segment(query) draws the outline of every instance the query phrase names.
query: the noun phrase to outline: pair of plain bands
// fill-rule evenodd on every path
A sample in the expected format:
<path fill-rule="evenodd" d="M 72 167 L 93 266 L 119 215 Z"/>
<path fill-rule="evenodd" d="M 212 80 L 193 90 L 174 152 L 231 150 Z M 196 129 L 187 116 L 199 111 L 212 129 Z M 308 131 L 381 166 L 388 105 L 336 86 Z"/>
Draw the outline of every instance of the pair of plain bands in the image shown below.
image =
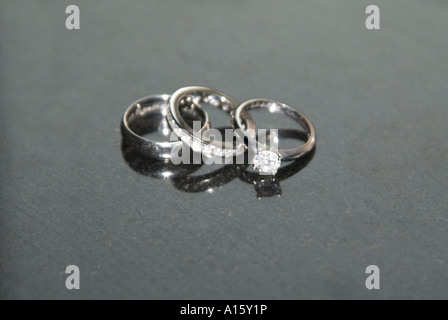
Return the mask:
<path fill-rule="evenodd" d="M 171 149 L 181 142 L 159 142 L 143 137 L 140 132 L 145 131 L 137 125 L 141 119 L 149 115 L 153 117 L 152 126 L 166 125 L 166 118 L 170 127 L 178 137 L 195 151 L 207 150 L 212 153 L 206 155 L 219 155 L 225 157 L 235 156 L 245 152 L 245 148 L 221 141 L 204 141 L 201 137 L 203 132 L 211 127 L 208 115 L 201 107 L 201 103 L 207 103 L 224 111 L 230 115 L 234 129 L 248 139 L 251 145 L 257 145 L 255 126 L 248 110 L 267 108 L 271 112 L 281 112 L 292 118 L 302 126 L 308 136 L 308 140 L 300 148 L 282 149 L 278 150 L 283 162 L 293 160 L 307 153 L 314 148 L 316 139 L 315 130 L 309 119 L 299 111 L 285 104 L 267 99 L 255 99 L 246 101 L 240 104 L 233 98 L 219 91 L 204 87 L 195 87 L 180 88 L 172 96 L 166 95 L 155 95 L 142 98 L 132 103 L 125 112 L 122 121 L 122 134 L 127 144 L 136 149 L 143 155 L 158 160 L 171 159 Z M 203 125 L 196 135 L 191 127 L 182 116 L 180 111 L 181 107 L 187 108 L 194 114 L 195 109 L 202 111 L 203 119 L 198 116 L 197 120 L 203 120 Z"/>

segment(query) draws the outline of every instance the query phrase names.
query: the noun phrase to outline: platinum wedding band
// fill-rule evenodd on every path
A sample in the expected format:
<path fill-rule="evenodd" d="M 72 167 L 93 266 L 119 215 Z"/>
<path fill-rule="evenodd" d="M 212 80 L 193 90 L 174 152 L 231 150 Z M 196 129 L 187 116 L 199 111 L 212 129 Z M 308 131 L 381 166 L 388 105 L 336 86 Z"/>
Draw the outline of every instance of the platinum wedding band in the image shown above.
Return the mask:
<path fill-rule="evenodd" d="M 168 137 L 171 131 L 167 123 L 166 118 L 170 96 L 166 94 L 161 95 L 152 95 L 137 100 L 130 105 L 125 112 L 122 119 L 121 126 L 122 135 L 127 145 L 139 151 L 143 156 L 157 160 L 165 160 L 171 158 L 171 152 L 172 148 L 180 143 L 179 141 L 175 142 L 171 141 L 161 142 L 150 139 L 143 136 L 146 133 L 158 130 Z M 191 116 L 199 120 L 203 120 L 203 130 L 209 126 L 208 119 L 208 115 L 200 110 L 191 111 Z"/>

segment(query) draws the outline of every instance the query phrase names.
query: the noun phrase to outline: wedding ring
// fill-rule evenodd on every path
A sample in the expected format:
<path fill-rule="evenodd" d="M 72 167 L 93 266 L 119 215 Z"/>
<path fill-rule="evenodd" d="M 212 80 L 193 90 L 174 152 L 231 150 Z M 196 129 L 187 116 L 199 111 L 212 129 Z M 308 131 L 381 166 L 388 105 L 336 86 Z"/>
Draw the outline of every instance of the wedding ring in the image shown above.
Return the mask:
<path fill-rule="evenodd" d="M 128 107 L 123 116 L 121 124 L 121 131 L 125 144 L 138 151 L 142 156 L 157 160 L 165 160 L 171 158 L 171 151 L 174 146 L 183 143 L 179 141 L 173 142 L 172 141 L 160 142 L 142 136 L 150 132 L 158 131 L 162 132 L 165 136 L 169 137 L 171 131 L 166 120 L 166 116 L 168 112 L 168 106 L 170 95 L 163 94 L 161 95 L 153 95 L 142 98 L 134 102 Z M 189 109 L 188 116 L 195 120 L 202 121 L 203 125 L 202 129 L 208 128 L 208 116 L 199 108 Z"/>
<path fill-rule="evenodd" d="M 281 161 L 291 161 L 299 158 L 313 149 L 316 142 L 316 136 L 314 127 L 309 119 L 303 114 L 294 108 L 283 103 L 272 100 L 264 99 L 254 99 L 243 102 L 236 110 L 233 119 L 233 125 L 235 129 L 242 129 L 243 134 L 247 137 L 249 146 L 257 147 L 253 159 L 249 159 L 253 164 L 254 169 L 258 170 L 260 174 L 267 175 L 275 175 L 279 167 Z M 248 112 L 254 109 L 267 109 L 271 113 L 282 113 L 293 119 L 305 130 L 307 137 L 306 143 L 297 148 L 269 150 L 265 144 L 259 143 L 251 132 L 252 128 L 247 128 L 245 119 L 247 118 Z"/>
<path fill-rule="evenodd" d="M 209 105 L 227 112 L 232 119 L 235 110 L 239 103 L 235 99 L 224 93 L 205 87 L 194 86 L 178 89 L 171 97 L 169 104 L 169 111 L 167 117 L 169 125 L 175 134 L 186 144 L 192 148 L 194 152 L 199 152 L 208 157 L 225 157 L 223 158 L 234 157 L 243 154 L 246 149 L 243 139 L 238 143 L 231 141 L 220 141 L 208 139 L 204 134 L 205 130 L 210 129 L 210 126 L 205 126 L 197 132 L 185 121 L 180 112 L 180 108 L 189 108 L 191 109 L 198 108 L 202 109 L 205 105 Z M 250 115 L 241 121 L 245 127 L 249 129 L 252 138 L 255 138 L 255 126 Z M 206 114 L 207 123 L 210 124 L 208 114 Z"/>

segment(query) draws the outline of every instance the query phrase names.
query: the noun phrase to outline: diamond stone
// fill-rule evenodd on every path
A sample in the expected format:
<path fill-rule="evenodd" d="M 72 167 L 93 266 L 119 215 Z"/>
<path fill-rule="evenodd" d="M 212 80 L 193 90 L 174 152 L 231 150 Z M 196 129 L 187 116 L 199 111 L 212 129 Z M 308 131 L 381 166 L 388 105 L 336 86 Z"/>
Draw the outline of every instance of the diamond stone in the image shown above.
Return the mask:
<path fill-rule="evenodd" d="M 223 149 L 219 148 L 215 148 L 214 152 L 214 156 L 221 157 L 223 156 Z"/>
<path fill-rule="evenodd" d="M 259 150 L 254 159 L 253 164 L 253 169 L 258 170 L 261 175 L 276 175 L 277 171 L 281 164 L 281 156 L 277 153 L 272 151 L 266 150 Z"/>
<path fill-rule="evenodd" d="M 213 147 L 210 145 L 205 145 L 203 148 L 203 149 L 202 153 L 203 151 L 204 156 L 208 157 L 212 157 L 213 155 L 212 156 L 213 151 Z"/>
<path fill-rule="evenodd" d="M 224 156 L 227 157 L 231 157 L 233 154 L 233 150 L 231 149 L 224 149 Z"/>
<path fill-rule="evenodd" d="M 191 147 L 193 150 L 193 151 L 197 152 L 201 152 L 202 150 L 202 146 L 200 142 L 193 140 Z"/>

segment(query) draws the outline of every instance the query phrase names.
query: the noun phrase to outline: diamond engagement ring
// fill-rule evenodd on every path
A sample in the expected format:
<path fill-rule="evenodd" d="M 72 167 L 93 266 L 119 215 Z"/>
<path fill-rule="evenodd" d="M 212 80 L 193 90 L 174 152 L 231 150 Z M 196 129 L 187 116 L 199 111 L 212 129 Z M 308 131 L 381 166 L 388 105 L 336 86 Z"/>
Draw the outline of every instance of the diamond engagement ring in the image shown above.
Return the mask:
<path fill-rule="evenodd" d="M 277 196 L 282 195 L 282 190 L 280 182 L 296 174 L 305 167 L 313 158 L 316 148 L 314 148 L 309 152 L 305 154 L 305 155 L 294 161 L 292 161 L 278 169 L 277 173 L 274 175 L 261 175 L 256 172 L 241 168 L 239 177 L 241 180 L 253 185 L 257 194 L 258 198 Z M 308 140 L 308 134 L 302 130 L 294 129 L 278 129 L 278 137 L 299 140 L 305 142 Z M 270 136 L 266 138 L 270 140 Z"/>
<path fill-rule="evenodd" d="M 134 102 L 128 107 L 123 116 L 121 124 L 121 130 L 124 141 L 127 145 L 139 151 L 143 156 L 157 160 L 163 160 L 170 159 L 172 148 L 182 142 L 160 142 L 146 138 L 143 135 L 150 132 L 158 131 L 162 132 L 165 136 L 169 136 L 171 131 L 166 120 L 170 95 L 165 94 L 161 95 L 153 95 L 142 98 Z M 202 131 L 209 126 L 207 114 L 198 108 L 194 108 L 188 110 L 188 117 L 194 120 L 203 121 Z"/>
<path fill-rule="evenodd" d="M 314 148 L 316 141 L 315 129 L 309 119 L 303 114 L 297 110 L 283 103 L 272 100 L 264 99 L 254 99 L 243 102 L 236 110 L 233 119 L 232 117 L 234 129 L 241 129 L 243 133 L 248 140 L 248 145 L 256 148 L 255 153 L 252 160 L 254 170 L 258 170 L 261 175 L 275 175 L 281 164 L 281 161 L 291 161 L 297 159 L 310 151 Z M 252 128 L 247 128 L 245 119 L 247 119 L 248 111 L 255 109 L 267 109 L 271 113 L 281 113 L 285 114 L 296 121 L 305 131 L 307 135 L 307 141 L 301 146 L 297 148 L 283 149 L 268 149 L 267 145 L 258 141 L 251 132 Z"/>

